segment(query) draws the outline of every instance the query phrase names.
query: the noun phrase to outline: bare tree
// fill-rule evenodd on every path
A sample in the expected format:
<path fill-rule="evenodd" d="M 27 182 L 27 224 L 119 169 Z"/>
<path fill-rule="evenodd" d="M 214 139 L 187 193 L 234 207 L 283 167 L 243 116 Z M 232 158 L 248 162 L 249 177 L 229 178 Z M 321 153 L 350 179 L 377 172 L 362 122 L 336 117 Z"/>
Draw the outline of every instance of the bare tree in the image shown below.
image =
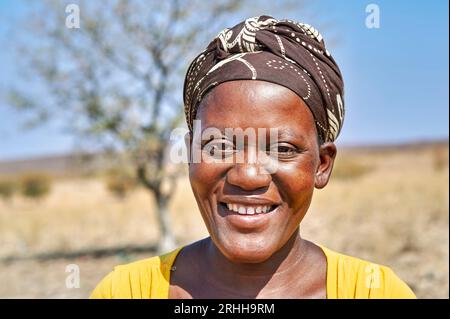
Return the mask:
<path fill-rule="evenodd" d="M 141 0 L 75 1 L 79 9 L 80 23 L 79 28 L 68 28 L 66 24 L 68 1 L 48 0 L 41 3 L 34 2 L 20 29 L 20 35 L 17 47 L 17 62 L 24 82 L 10 89 L 10 101 L 17 109 L 22 110 L 31 125 L 41 125 L 50 120 L 55 120 L 77 134 L 86 143 L 100 145 L 114 154 L 126 154 L 138 180 L 153 196 L 155 200 L 160 232 L 159 249 L 165 251 L 173 247 L 175 243 L 168 217 L 168 205 L 175 189 L 180 170 L 168 164 L 166 156 L 172 130 L 182 124 L 183 117 L 182 96 L 182 79 L 190 61 L 223 27 L 230 26 L 246 17 L 264 14 L 281 15 L 305 7 L 301 1 L 263 2 L 253 1 L 244 7 L 239 0 L 221 0 L 215 1 L 187 0 L 149 1 Z"/>
<path fill-rule="evenodd" d="M 19 55 L 21 66 L 27 77 L 39 82 L 33 91 L 23 86 L 11 90 L 10 99 L 16 107 L 29 113 L 34 123 L 40 125 L 50 118 L 66 124 L 75 132 L 111 150 L 129 155 L 137 179 L 154 196 L 160 231 L 160 250 L 171 249 L 175 244 L 168 217 L 168 204 L 175 191 L 176 182 L 181 170 L 171 168 L 166 158 L 170 135 L 173 129 L 182 124 L 182 77 L 189 61 L 219 29 L 218 24 L 224 24 L 224 19 L 239 8 L 239 0 L 214 1 L 206 4 L 202 1 L 127 1 L 87 2 L 79 1 L 80 28 L 66 28 L 66 5 L 60 1 L 48 1 L 35 7 L 27 18 L 29 31 L 21 42 Z"/>

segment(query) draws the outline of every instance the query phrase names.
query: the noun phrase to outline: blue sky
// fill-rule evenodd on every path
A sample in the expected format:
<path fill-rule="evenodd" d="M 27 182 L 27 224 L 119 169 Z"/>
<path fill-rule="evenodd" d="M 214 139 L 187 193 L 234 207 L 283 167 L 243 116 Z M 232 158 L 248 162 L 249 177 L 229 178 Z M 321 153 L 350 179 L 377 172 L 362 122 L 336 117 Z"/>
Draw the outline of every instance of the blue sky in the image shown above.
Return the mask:
<path fill-rule="evenodd" d="M 449 81 L 448 8 L 448 1 L 408 1 L 404 0 L 388 1 L 345 1 L 315 0 L 312 6 L 316 18 L 310 18 L 294 10 L 287 17 L 314 25 L 321 31 L 325 39 L 332 38 L 329 49 L 340 66 L 345 82 L 346 120 L 338 141 L 339 145 L 396 143 L 448 138 L 449 95 L 448 90 Z M 24 131 L 21 126 L 23 115 L 13 110 L 0 99 L 0 160 L 69 152 L 77 141 L 73 137 L 63 132 L 63 128 L 53 123 L 31 131 Z M 21 31 L 15 21 L 28 11 L 27 2 L 0 0 L 0 48 L 0 89 L 15 85 L 21 85 L 17 72 L 15 55 L 8 48 Z M 365 24 L 366 15 L 365 8 L 370 3 L 377 4 L 380 9 L 380 29 L 368 29 Z M 279 18 L 284 18 L 271 9 L 271 2 L 268 1 L 263 13 Z M 230 26 L 242 18 L 237 16 L 235 21 L 230 21 Z"/>

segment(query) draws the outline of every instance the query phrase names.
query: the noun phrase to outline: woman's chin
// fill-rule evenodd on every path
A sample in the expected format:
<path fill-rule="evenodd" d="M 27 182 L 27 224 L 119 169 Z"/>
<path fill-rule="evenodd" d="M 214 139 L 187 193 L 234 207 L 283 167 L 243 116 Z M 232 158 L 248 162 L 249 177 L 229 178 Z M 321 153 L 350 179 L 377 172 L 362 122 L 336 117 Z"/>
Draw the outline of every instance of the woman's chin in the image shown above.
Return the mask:
<path fill-rule="evenodd" d="M 230 261 L 234 263 L 261 263 L 265 261 L 271 257 L 276 250 L 276 247 L 272 247 L 271 243 L 250 241 L 242 242 L 232 242 L 228 241 L 226 242 L 221 242 L 218 246 L 219 249 L 226 258 Z"/>

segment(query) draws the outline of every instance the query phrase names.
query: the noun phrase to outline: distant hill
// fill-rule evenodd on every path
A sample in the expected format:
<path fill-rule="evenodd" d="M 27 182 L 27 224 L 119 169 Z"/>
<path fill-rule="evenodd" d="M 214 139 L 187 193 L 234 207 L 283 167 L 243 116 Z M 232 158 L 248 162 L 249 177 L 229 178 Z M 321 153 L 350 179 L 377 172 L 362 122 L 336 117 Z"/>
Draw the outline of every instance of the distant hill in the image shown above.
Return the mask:
<path fill-rule="evenodd" d="M 442 139 L 440 140 L 431 140 L 417 141 L 405 143 L 380 144 L 362 145 L 350 145 L 340 146 L 339 149 L 349 152 L 353 151 L 358 152 L 381 152 L 404 151 L 418 151 L 437 148 L 449 148 L 449 139 Z"/>
<path fill-rule="evenodd" d="M 41 172 L 56 176 L 65 175 L 80 175 L 96 171 L 104 167 L 106 160 L 101 154 L 83 154 L 73 153 L 75 154 L 51 155 L 26 159 L 11 160 L 5 161 L 0 161 L 0 175 L 14 175 L 29 172 Z"/>
<path fill-rule="evenodd" d="M 14 175 L 32 171 L 37 171 L 47 173 L 51 175 L 79 175 L 97 171 L 105 168 L 111 162 L 102 154 L 87 154 L 77 153 L 75 154 L 52 155 L 33 158 L 4 161 L 0 161 L 0 175 Z M 449 140 L 439 140 L 435 141 L 423 141 L 399 144 L 359 146 L 340 146 L 338 151 L 347 153 L 360 152 L 387 152 L 410 151 L 421 151 L 433 148 L 444 148 L 448 149 L 449 145 Z"/>

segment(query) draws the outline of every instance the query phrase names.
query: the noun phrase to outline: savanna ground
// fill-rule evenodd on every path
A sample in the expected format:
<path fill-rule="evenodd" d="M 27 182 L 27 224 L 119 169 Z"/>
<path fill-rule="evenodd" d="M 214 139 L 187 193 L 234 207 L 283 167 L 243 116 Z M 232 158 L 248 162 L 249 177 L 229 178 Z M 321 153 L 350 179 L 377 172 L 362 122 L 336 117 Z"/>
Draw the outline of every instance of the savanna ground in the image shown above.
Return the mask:
<path fill-rule="evenodd" d="M 403 149 L 345 150 L 340 152 L 332 180 L 326 188 L 316 192 L 310 209 L 301 227 L 303 236 L 337 251 L 389 266 L 413 289 L 419 298 L 449 298 L 449 214 L 448 143 L 437 147 L 417 147 Z M 144 247 L 153 245 L 159 237 L 151 198 L 144 189 L 136 189 L 123 199 L 115 198 L 105 187 L 102 177 L 78 178 L 56 178 L 49 196 L 38 201 L 28 200 L 16 195 L 10 202 L 0 202 L 0 298 L 86 298 L 101 278 L 109 272 L 113 266 L 153 255 L 152 251 L 122 250 L 121 247 Z M 181 178 L 171 208 L 171 217 L 174 231 L 181 245 L 208 236 L 198 211 L 187 178 Z M 80 288 L 66 289 L 66 266 L 70 264 L 77 264 L 80 270 Z M 101 254 L 101 249 L 115 252 Z"/>

